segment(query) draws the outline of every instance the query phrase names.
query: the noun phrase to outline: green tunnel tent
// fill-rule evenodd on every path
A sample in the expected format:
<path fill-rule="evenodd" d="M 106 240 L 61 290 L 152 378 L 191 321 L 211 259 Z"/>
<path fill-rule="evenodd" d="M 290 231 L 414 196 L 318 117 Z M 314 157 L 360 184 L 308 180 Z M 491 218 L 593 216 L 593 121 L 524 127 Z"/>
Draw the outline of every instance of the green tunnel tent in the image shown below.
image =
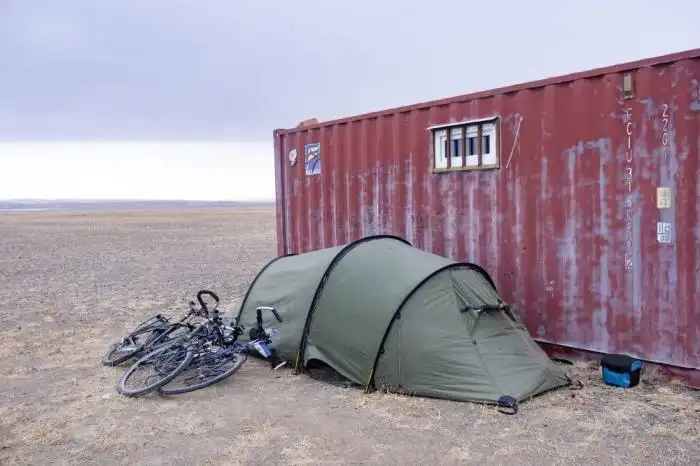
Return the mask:
<path fill-rule="evenodd" d="M 504 394 L 519 401 L 571 383 L 571 379 L 541 349 L 500 298 L 490 276 L 478 265 L 455 261 L 418 249 L 400 237 L 381 235 L 366 237 L 349 244 L 296 255 L 277 257 L 259 272 L 238 307 L 237 321 L 249 329 L 255 325 L 257 306 L 274 306 L 283 318 L 283 323 L 275 325 L 273 315 L 264 314 L 264 324 L 280 328 L 271 345 L 281 358 L 303 372 L 312 362 L 320 362 L 350 381 L 363 386 L 368 392 L 375 389 L 462 401 L 494 403 Z"/>

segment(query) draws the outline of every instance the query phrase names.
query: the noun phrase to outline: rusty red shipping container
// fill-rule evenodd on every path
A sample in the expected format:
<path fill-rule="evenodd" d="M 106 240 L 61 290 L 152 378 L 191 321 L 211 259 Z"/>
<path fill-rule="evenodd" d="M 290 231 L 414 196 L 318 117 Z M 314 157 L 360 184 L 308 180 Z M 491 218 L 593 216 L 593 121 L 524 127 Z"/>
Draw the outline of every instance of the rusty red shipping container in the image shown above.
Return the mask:
<path fill-rule="evenodd" d="M 686 371 L 697 383 L 700 365 L 700 99 L 700 49 L 565 76 L 337 120 L 275 131 L 278 254 L 300 253 L 350 242 L 371 234 L 394 234 L 405 238 L 415 246 L 457 260 L 478 263 L 492 275 L 503 297 L 520 311 L 529 330 L 539 342 L 594 352 L 623 352 Z"/>

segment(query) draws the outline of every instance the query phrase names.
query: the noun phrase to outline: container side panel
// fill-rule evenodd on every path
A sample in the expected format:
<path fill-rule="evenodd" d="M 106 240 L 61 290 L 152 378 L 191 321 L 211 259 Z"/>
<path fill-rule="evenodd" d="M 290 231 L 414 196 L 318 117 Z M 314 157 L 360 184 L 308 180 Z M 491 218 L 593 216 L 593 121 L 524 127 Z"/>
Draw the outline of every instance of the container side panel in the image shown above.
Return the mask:
<path fill-rule="evenodd" d="M 688 58 L 633 70 L 633 98 L 623 99 L 624 72 L 612 68 L 605 74 L 582 74 L 574 79 L 555 81 L 494 94 L 482 93 L 469 100 L 445 100 L 431 106 L 416 106 L 328 124 L 284 135 L 283 151 L 297 147 L 300 163 L 278 170 L 278 195 L 283 199 L 285 232 L 287 252 L 302 252 L 347 243 L 367 235 L 386 233 L 404 237 L 415 246 L 457 260 L 478 263 L 492 275 L 503 298 L 517 307 L 531 333 L 540 341 L 600 352 L 626 352 L 652 361 L 686 367 L 700 367 L 700 131 L 700 59 Z M 433 172 L 433 141 L 428 126 L 497 116 L 499 168 L 476 171 Z M 304 144 L 320 143 L 320 175 L 304 174 Z"/>
<path fill-rule="evenodd" d="M 428 251 L 432 251 L 432 232 L 430 228 L 436 213 L 431 209 L 430 196 L 428 185 L 434 178 L 430 171 L 431 162 L 429 149 L 430 137 L 425 129 L 435 121 L 436 107 L 417 111 L 412 123 L 411 135 L 412 139 L 410 163 L 410 170 L 412 178 L 412 188 L 413 192 L 412 201 L 412 229 L 410 233 L 414 238 L 414 245 Z"/>
<path fill-rule="evenodd" d="M 683 321 L 685 332 L 686 342 L 682 347 L 690 349 L 690 354 L 700 354 L 700 246 L 700 178 L 700 59 L 688 63 L 689 73 L 690 89 L 680 90 L 680 95 L 687 96 L 687 110 L 681 107 L 686 114 L 682 119 L 683 125 L 679 131 L 687 131 L 687 157 L 684 161 L 684 168 L 681 178 L 681 203 L 677 211 L 680 217 L 686 219 L 683 223 L 685 235 L 685 241 L 680 252 L 682 263 L 680 277 L 682 284 L 677 291 L 684 304 L 686 311 Z M 693 365 L 690 360 L 687 365 Z"/>
<path fill-rule="evenodd" d="M 304 251 L 312 251 L 318 249 L 322 239 L 318 233 L 318 224 L 320 208 L 319 204 L 321 187 L 323 183 L 323 156 L 328 154 L 328 148 L 320 138 L 320 129 L 310 130 L 308 134 L 307 145 L 319 144 L 320 154 L 320 172 L 318 172 L 318 167 L 308 163 L 305 167 L 305 188 L 306 231 L 304 247 Z M 310 153 L 307 157 L 311 157 Z"/>
<path fill-rule="evenodd" d="M 358 176 L 362 161 L 360 154 L 362 147 L 362 121 L 354 122 L 350 125 L 349 140 L 349 149 L 345 156 L 347 160 L 347 171 L 345 172 L 349 202 L 349 209 L 346 215 L 348 221 L 346 235 L 348 243 L 362 237 L 362 232 L 359 212 L 361 208 L 359 193 L 360 181 Z"/>
<path fill-rule="evenodd" d="M 273 134 L 273 138 L 275 177 L 276 228 L 277 242 L 277 255 L 284 255 L 288 244 L 285 232 L 285 216 L 288 211 L 286 199 L 285 175 L 284 172 L 285 166 L 283 142 L 284 137 L 276 130 Z"/>
<path fill-rule="evenodd" d="M 359 182 L 358 191 L 359 203 L 359 212 L 358 212 L 360 232 L 361 236 L 369 236 L 374 234 L 374 211 L 373 206 L 374 202 L 374 198 L 372 190 L 373 182 L 372 164 L 373 156 L 372 151 L 374 143 L 373 139 L 376 133 L 377 119 L 363 119 L 361 123 L 360 150 L 358 151 L 359 163 L 359 172 L 358 176 Z"/>
<path fill-rule="evenodd" d="M 306 178 L 304 173 L 305 167 L 305 161 L 304 146 L 307 132 L 295 134 L 295 145 L 298 149 L 298 160 L 292 177 L 294 189 L 293 200 L 292 220 L 294 227 L 293 229 L 292 252 L 297 253 L 305 252 L 304 239 L 308 233 L 304 220 L 307 215 L 306 207 L 304 201 L 306 190 L 304 184 Z"/>
<path fill-rule="evenodd" d="M 408 133 L 410 113 L 405 112 L 394 115 L 393 130 L 393 146 L 396 150 L 391 159 L 395 167 L 394 173 L 395 193 L 392 197 L 393 221 L 393 229 L 396 235 L 411 241 L 411 238 L 407 235 L 406 218 L 408 182 L 408 166 L 406 162 L 408 158 L 410 142 Z"/>
<path fill-rule="evenodd" d="M 317 214 L 313 220 L 316 224 L 315 227 L 318 237 L 313 249 L 323 249 L 331 246 L 332 228 L 332 224 L 330 214 L 331 208 L 335 194 L 333 189 L 332 174 L 332 168 L 334 160 L 335 142 L 332 137 L 332 127 L 321 127 L 319 131 L 319 139 L 322 148 L 321 159 L 326 161 L 326 169 L 321 171 L 319 182 L 316 187 L 317 203 Z"/>
<path fill-rule="evenodd" d="M 347 214 L 350 210 L 350 195 L 348 183 L 349 160 L 349 156 L 351 148 L 351 131 L 350 124 L 334 125 L 339 143 L 334 165 L 333 170 L 336 181 L 338 184 L 338 200 L 336 208 L 336 214 L 332 220 L 335 225 L 336 236 L 338 244 L 345 244 L 349 237 L 348 233 L 349 221 Z"/>
<path fill-rule="evenodd" d="M 422 224 L 421 219 L 423 212 L 418 207 L 421 203 L 423 199 L 422 187 L 418 178 L 420 171 L 416 169 L 415 162 L 422 159 L 421 154 L 413 153 L 418 145 L 417 141 L 420 137 L 424 126 L 416 122 L 426 110 L 421 110 L 408 113 L 408 122 L 406 138 L 408 143 L 405 165 L 406 169 L 406 193 L 404 209 L 404 218 L 405 232 L 404 237 L 412 244 L 417 247 L 422 247 L 422 233 L 419 237 L 417 233 L 422 231 Z M 427 123 L 427 116 L 424 121 Z"/>
<path fill-rule="evenodd" d="M 373 184 L 374 202 L 374 214 L 377 233 L 382 234 L 386 234 L 391 232 L 391 215 L 388 202 L 389 186 L 388 177 L 390 157 L 385 156 L 387 140 L 391 138 L 391 117 L 383 116 L 378 118 L 374 147 L 373 150 L 374 155 L 373 159 L 375 176 Z"/>
<path fill-rule="evenodd" d="M 329 157 L 329 167 L 330 199 L 324 205 L 324 229 L 326 241 L 325 247 L 331 247 L 339 245 L 339 233 L 336 220 L 342 202 L 343 194 L 343 186 L 342 182 L 339 178 L 340 173 L 338 169 L 339 161 L 342 157 L 343 151 L 343 142 L 340 136 L 340 125 L 335 125 L 328 130 L 330 142 Z"/>

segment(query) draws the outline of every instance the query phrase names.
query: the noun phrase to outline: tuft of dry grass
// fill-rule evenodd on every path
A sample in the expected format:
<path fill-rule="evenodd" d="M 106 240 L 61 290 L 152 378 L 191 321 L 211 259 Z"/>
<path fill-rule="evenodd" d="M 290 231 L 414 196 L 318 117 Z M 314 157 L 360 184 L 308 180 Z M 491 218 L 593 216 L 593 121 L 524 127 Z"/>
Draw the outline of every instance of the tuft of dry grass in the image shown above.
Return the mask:
<path fill-rule="evenodd" d="M 252 358 L 236 376 L 204 390 L 175 397 L 148 396 L 132 400 L 116 394 L 115 383 L 122 368 L 101 367 L 100 360 L 107 345 L 141 321 L 159 311 L 181 316 L 189 299 L 202 287 L 219 292 L 227 309 L 240 299 L 257 271 L 275 255 L 275 211 L 256 208 L 247 210 L 93 213 L 37 213 L 0 216 L 0 282 L 4 283 L 0 296 L 0 464 L 276 464 L 303 465 L 368 464 L 634 464 L 696 464 L 700 457 L 699 394 L 667 380 L 652 365 L 645 371 L 642 385 L 626 391 L 603 385 L 597 364 L 579 363 L 564 369 L 584 383 L 583 391 L 557 390 L 523 403 L 517 416 L 503 416 L 490 406 L 383 393 L 364 394 L 361 390 L 334 386 L 286 371 L 270 372 L 269 366 Z"/>

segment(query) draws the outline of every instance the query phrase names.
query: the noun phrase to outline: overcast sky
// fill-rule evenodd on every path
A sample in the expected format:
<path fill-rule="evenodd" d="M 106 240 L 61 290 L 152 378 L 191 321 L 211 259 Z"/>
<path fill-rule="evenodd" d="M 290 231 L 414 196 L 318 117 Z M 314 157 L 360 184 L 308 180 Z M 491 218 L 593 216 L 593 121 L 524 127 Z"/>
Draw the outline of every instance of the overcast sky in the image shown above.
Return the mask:
<path fill-rule="evenodd" d="M 505 85 L 698 47 L 700 43 L 700 1 L 503 1 L 499 2 L 390 0 L 319 1 L 243 0 L 0 0 L 0 141 L 197 141 L 229 140 L 231 155 L 222 157 L 215 166 L 224 171 L 246 170 L 253 152 L 270 159 L 272 129 L 293 126 L 310 116 L 323 120 Z M 25 148 L 21 158 L 12 146 L 0 145 L 0 174 L 27 172 L 20 167 L 33 165 Z M 235 148 L 242 140 L 260 143 L 257 150 Z M 91 155 L 103 158 L 118 157 L 108 150 L 101 154 L 93 144 Z M 86 152 L 63 155 L 74 161 L 85 157 Z M 4 188 L 0 197 L 18 197 Z M 103 196 L 98 188 L 85 196 Z M 152 192 L 157 192 L 160 181 L 155 178 Z M 89 147 L 72 145 L 78 153 Z M 274 176 L 270 162 L 266 174 Z M 54 197 L 63 197 L 61 187 Z M 196 190 L 186 196 L 197 197 Z"/>

